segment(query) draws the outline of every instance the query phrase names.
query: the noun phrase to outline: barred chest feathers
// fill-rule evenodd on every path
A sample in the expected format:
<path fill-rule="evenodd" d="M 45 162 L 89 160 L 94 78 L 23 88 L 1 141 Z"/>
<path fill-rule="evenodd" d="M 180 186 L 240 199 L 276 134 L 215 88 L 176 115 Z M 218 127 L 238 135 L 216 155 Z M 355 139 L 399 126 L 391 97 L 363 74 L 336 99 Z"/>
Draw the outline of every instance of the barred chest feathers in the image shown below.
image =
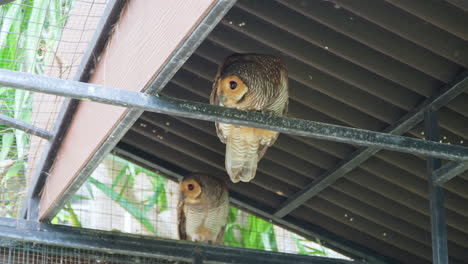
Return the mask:
<path fill-rule="evenodd" d="M 189 240 L 194 241 L 200 241 L 205 242 L 209 241 L 213 242 L 216 241 L 219 234 L 224 227 L 227 220 L 229 207 L 222 205 L 218 207 L 205 210 L 191 206 L 187 206 L 186 214 L 188 219 L 191 220 L 186 222 L 186 230 Z"/>

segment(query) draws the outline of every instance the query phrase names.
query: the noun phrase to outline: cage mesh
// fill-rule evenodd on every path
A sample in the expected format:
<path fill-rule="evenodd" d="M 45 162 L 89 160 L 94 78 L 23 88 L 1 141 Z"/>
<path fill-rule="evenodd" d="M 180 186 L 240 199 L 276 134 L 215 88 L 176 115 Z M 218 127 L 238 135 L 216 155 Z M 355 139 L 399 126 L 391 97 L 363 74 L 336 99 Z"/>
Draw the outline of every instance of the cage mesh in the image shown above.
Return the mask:
<path fill-rule="evenodd" d="M 65 79 L 73 79 L 81 62 L 84 53 L 95 31 L 108 0 L 16 0 L 11 3 L 0 6 L 0 68 L 4 69 L 27 72 Z M 16 217 L 22 205 L 22 201 L 44 146 L 47 141 L 41 138 L 29 135 L 22 131 L 5 126 L 0 124 L 0 216 Z M 0 113 L 43 129 L 51 131 L 64 100 L 63 97 L 25 91 L 0 86 Z"/>
<path fill-rule="evenodd" d="M 20 241 L 8 240 L 0 240 L 0 263 L 9 264 L 93 264 L 132 264 L 139 263 L 143 264 L 160 263 L 176 263 L 173 261 L 169 261 L 164 259 L 147 257 L 135 256 L 118 254 L 114 254 L 92 250 L 80 249 L 47 245 Z M 187 262 L 177 261 L 177 263 L 184 264 Z"/>
<path fill-rule="evenodd" d="M 153 236 L 172 239 L 178 239 L 177 224 L 177 205 L 179 197 L 179 188 L 178 183 L 168 179 L 155 172 L 148 170 L 119 157 L 109 154 L 83 185 L 53 220 L 52 223 L 110 231 Z M 224 238 L 224 245 L 237 247 L 306 255 L 315 255 L 348 259 L 344 256 L 321 245 L 320 241 L 310 241 L 300 236 L 237 208 L 231 206 L 230 210 L 229 219 Z"/>

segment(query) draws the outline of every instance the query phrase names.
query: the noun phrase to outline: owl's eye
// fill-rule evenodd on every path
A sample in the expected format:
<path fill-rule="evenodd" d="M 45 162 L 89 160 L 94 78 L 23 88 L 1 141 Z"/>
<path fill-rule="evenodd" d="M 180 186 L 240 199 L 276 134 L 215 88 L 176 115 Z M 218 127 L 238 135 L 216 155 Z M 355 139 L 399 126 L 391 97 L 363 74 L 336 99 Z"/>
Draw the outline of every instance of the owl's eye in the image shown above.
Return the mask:
<path fill-rule="evenodd" d="M 190 191 L 192 191 L 194 189 L 194 185 L 192 184 L 188 184 L 188 186 L 187 186 Z"/>
<path fill-rule="evenodd" d="M 237 82 L 233 81 L 231 81 L 229 82 L 230 88 L 231 89 L 233 90 L 237 88 Z"/>

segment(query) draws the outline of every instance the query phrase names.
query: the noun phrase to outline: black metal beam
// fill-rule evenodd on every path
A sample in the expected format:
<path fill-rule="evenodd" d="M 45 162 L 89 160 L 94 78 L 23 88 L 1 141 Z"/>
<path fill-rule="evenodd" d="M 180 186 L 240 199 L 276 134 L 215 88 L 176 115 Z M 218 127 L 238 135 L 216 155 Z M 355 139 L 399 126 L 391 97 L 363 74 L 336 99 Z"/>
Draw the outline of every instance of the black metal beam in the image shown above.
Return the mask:
<path fill-rule="evenodd" d="M 218 0 L 206 16 L 194 30 L 181 46 L 175 51 L 171 58 L 155 78 L 143 92 L 145 94 L 158 94 L 172 78 L 172 77 L 185 62 L 195 50 L 235 3 L 236 0 Z M 44 219 L 44 221 L 49 221 L 60 211 L 69 199 L 81 186 L 100 163 L 105 156 L 112 150 L 143 112 L 143 108 L 130 108 L 124 115 L 120 122 L 110 133 L 107 140 L 102 144 L 84 167 L 78 174 L 63 195 L 59 203 L 55 204 Z M 94 85 L 82 85 L 92 87 L 99 87 Z M 89 99 L 87 98 L 82 98 L 74 97 L 78 99 Z M 122 105 L 127 107 L 127 104 Z"/>
<path fill-rule="evenodd" d="M 0 0 L 0 6 L 3 5 L 7 4 L 14 1 L 15 0 Z"/>
<path fill-rule="evenodd" d="M 38 196 L 42 189 L 50 169 L 55 159 L 71 120 L 80 100 L 74 99 L 66 98 L 63 103 L 53 129 L 53 138 L 44 146 L 40 160 L 36 166 L 28 192 L 25 198 L 21 212 L 21 217 L 33 220 L 37 220 L 38 214 Z M 127 0 L 110 0 L 107 4 L 100 21 L 96 28 L 96 32 L 91 40 L 73 79 L 77 81 L 86 82 L 89 78 L 91 70 L 95 67 L 96 59 L 104 48 L 108 38 L 108 34 L 119 17 L 120 12 Z"/>
<path fill-rule="evenodd" d="M 274 263 L 333 264 L 357 264 L 358 262 L 321 257 L 299 255 L 239 248 L 220 246 L 166 239 L 160 239 L 153 237 L 128 234 L 114 232 L 45 224 L 32 221 L 6 218 L 0 218 L 0 238 L 63 247 L 134 256 L 161 258 L 170 260 L 189 261 L 195 257 L 203 259 L 204 263 L 243 263 L 247 264 Z"/>
<path fill-rule="evenodd" d="M 357 260 L 362 260 L 368 263 L 381 264 L 390 263 L 394 264 L 398 263 L 396 260 L 383 256 L 378 253 L 332 233 L 318 226 L 304 222 L 290 216 L 283 218 L 273 216 L 274 209 L 255 202 L 238 193 L 230 191 L 230 200 L 231 204 L 241 209 L 251 213 L 257 216 L 298 234 L 310 240 L 320 239 L 326 247 L 330 248 L 349 256 Z M 179 173 L 157 164 L 147 159 L 147 156 L 143 157 L 119 147 L 113 149 L 114 154 L 134 163 L 138 164 L 163 176 L 175 181 L 179 181 L 183 176 Z"/>
<path fill-rule="evenodd" d="M 3 124 L 10 127 L 21 130 L 29 134 L 37 136 L 48 140 L 52 139 L 53 135 L 53 134 L 48 131 L 34 126 L 25 122 L 15 119 L 3 114 L 0 114 L 0 124 Z"/>
<path fill-rule="evenodd" d="M 352 153 L 350 156 L 343 160 L 334 167 L 324 173 L 311 183 L 298 192 L 287 199 L 276 211 L 275 216 L 282 217 L 288 214 L 296 208 L 319 193 L 352 170 L 356 168 L 376 153 L 382 149 L 373 146 L 369 148 L 361 148 Z M 427 109 L 432 109 L 436 110 L 445 105 L 461 93 L 468 89 L 468 73 L 464 72 L 453 82 L 445 86 L 440 93 L 426 100 L 419 105 L 412 111 L 407 114 L 394 124 L 386 128 L 383 132 L 399 135 L 407 132 L 419 123 L 424 119 L 424 114 Z M 456 170 L 449 170 L 446 176 L 441 176 L 441 178 L 447 178 L 451 176 L 449 173 L 453 174 L 459 172 Z M 446 173 L 441 171 L 441 175 Z"/>
<path fill-rule="evenodd" d="M 460 146 L 445 144 L 378 132 L 321 123 L 313 121 L 266 115 L 255 112 L 246 112 L 235 109 L 166 97 L 155 96 L 124 90 L 120 90 L 102 86 L 58 79 L 26 73 L 1 69 L 0 74 L 0 85 L 33 91 L 52 94 L 97 102 L 153 112 L 203 120 L 214 121 L 266 129 L 299 136 L 309 137 L 364 146 L 368 146 L 420 155 L 430 156 L 464 162 L 468 161 L 468 148 Z M 468 87 L 468 78 L 462 84 Z"/>
<path fill-rule="evenodd" d="M 468 170 L 468 163 L 449 162 L 440 168 L 433 172 L 435 179 L 435 183 L 439 185 L 442 185 L 456 176 L 467 170 Z"/>
<path fill-rule="evenodd" d="M 432 246 L 433 264 L 448 264 L 448 257 L 447 236 L 445 215 L 444 202 L 444 197 L 443 188 L 436 183 L 433 172 L 441 167 L 441 160 L 431 157 L 430 156 L 427 160 L 428 184 L 431 214 L 431 226 Z M 428 140 L 438 142 L 440 137 L 436 112 L 430 109 L 425 112 L 425 133 Z"/>

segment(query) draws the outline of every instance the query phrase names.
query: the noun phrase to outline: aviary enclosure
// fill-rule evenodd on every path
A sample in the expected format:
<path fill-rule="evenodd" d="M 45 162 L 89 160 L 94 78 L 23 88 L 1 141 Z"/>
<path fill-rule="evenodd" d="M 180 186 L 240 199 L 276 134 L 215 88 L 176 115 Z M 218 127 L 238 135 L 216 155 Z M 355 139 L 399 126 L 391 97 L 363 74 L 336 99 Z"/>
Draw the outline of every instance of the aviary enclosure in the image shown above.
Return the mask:
<path fill-rule="evenodd" d="M 271 0 L 177 0 L 169 1 L 123 0 L 9 0 L 0 2 L 0 256 L 2 263 L 468 263 L 468 78 L 468 5 L 462 0 L 359 0 Z M 290 96 L 288 117 L 279 117 L 209 105 L 208 100 L 217 67 L 226 56 L 234 52 L 272 54 L 282 58 L 289 69 Z M 228 183 L 231 205 L 222 246 L 177 240 L 178 181 L 189 172 L 204 171 Z M 258 165 L 256 178 L 249 183 L 231 183 L 224 167 L 225 147 L 216 136 L 214 121 L 279 131 L 281 135 Z"/>

